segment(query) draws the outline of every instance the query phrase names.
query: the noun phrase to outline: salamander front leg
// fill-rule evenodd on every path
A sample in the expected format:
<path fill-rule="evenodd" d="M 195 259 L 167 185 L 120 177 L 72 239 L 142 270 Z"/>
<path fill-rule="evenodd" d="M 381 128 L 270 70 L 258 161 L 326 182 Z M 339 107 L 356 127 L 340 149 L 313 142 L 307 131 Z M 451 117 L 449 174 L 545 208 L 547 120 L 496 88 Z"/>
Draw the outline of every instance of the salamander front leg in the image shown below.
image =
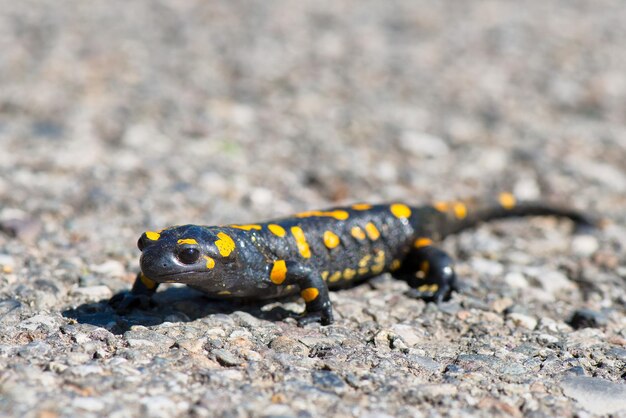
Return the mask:
<path fill-rule="evenodd" d="M 429 245 L 413 249 L 407 256 L 402 266 L 394 275 L 402 280 L 406 280 L 411 288 L 407 294 L 413 297 L 439 303 L 450 298 L 451 292 L 457 290 L 457 281 L 456 274 L 453 267 L 453 260 L 449 255 L 440 249 Z"/>
<path fill-rule="evenodd" d="M 126 313 L 137 307 L 146 308 L 150 306 L 152 296 L 156 291 L 158 284 L 141 273 L 140 271 L 137 276 L 130 292 L 126 292 L 120 293 L 114 296 L 109 300 L 109 304 L 119 313 Z"/>
<path fill-rule="evenodd" d="M 306 304 L 305 312 L 298 318 L 298 325 L 303 326 L 309 323 L 315 322 L 319 322 L 323 325 L 330 325 L 333 321 L 333 316 L 332 307 L 328 293 L 328 288 L 326 284 L 319 273 L 315 270 L 297 263 L 286 262 L 286 284 L 294 284 L 298 286 L 300 290 L 300 295 L 304 300 Z"/>

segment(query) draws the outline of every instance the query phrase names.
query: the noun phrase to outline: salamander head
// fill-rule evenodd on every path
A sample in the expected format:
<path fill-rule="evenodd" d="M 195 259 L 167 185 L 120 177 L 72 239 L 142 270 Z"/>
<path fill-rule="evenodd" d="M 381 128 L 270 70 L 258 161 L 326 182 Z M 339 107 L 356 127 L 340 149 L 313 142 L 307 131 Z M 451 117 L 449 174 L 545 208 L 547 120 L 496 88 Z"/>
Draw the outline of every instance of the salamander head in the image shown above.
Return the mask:
<path fill-rule="evenodd" d="M 215 291 L 218 292 L 223 289 L 230 272 L 237 270 L 238 260 L 238 253 L 235 242 L 228 233 L 217 227 L 202 227 L 194 225 L 184 225 L 168 228 L 158 232 L 149 231 L 142 234 L 138 241 L 138 246 L 141 252 L 140 264 L 143 274 L 152 280 L 160 283 L 167 282 L 174 282 L 195 285 L 211 286 L 211 282 L 215 282 Z"/>

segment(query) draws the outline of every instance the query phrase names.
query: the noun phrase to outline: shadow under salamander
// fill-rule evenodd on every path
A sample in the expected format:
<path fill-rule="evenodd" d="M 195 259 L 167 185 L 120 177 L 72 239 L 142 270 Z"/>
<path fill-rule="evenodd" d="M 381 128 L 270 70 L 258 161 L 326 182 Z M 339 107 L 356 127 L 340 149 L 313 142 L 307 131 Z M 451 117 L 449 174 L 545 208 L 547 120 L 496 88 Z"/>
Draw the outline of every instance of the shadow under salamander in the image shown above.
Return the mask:
<path fill-rule="evenodd" d="M 263 320 L 277 321 L 297 315 L 281 307 L 274 307 L 268 311 L 264 311 L 260 308 L 273 301 L 265 301 L 261 302 L 211 299 L 202 293 L 187 287 L 172 287 L 155 293 L 150 308 L 136 308 L 126 313 L 119 313 L 108 303 L 110 299 L 104 299 L 97 302 L 85 303 L 75 308 L 66 309 L 62 313 L 63 317 L 71 318 L 82 324 L 89 324 L 107 329 L 115 334 L 122 334 L 130 329 L 134 325 L 152 326 L 167 322 L 188 322 L 214 314 L 230 314 L 237 311 L 242 311 Z"/>

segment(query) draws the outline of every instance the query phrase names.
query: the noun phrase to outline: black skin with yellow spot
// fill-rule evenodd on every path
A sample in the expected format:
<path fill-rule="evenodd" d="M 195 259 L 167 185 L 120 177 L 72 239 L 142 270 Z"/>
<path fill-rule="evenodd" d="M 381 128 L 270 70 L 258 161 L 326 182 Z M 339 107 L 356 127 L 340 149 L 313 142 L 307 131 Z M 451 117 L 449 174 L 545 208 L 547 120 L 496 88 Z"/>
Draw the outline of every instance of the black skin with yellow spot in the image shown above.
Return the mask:
<path fill-rule="evenodd" d="M 157 239 L 145 232 L 137 242 L 141 252 L 141 270 L 131 292 L 112 301 L 119 310 L 127 310 L 138 302 L 145 305 L 160 283 L 183 283 L 216 297 L 252 300 L 271 299 L 305 291 L 306 309 L 298 323 L 318 322 L 329 324 L 333 322 L 332 306 L 327 291 L 344 287 L 386 272 L 409 283 L 412 296 L 435 302 L 446 300 L 457 287 L 452 258 L 432 244 L 448 235 L 490 219 L 535 215 L 546 215 L 570 218 L 580 226 L 592 226 L 594 222 L 574 211 L 538 203 L 504 203 L 496 200 L 485 206 L 454 202 L 418 207 L 410 207 L 402 204 L 386 205 L 357 205 L 307 213 L 249 226 L 209 226 L 187 225 L 173 227 L 160 231 Z M 232 239 L 235 248 L 221 252 L 216 244 L 224 234 Z M 297 242 L 292 227 L 301 228 L 309 251 Z M 272 280 L 274 264 L 283 260 L 286 271 L 276 273 L 278 279 Z M 324 233 L 331 231 L 340 240 L 325 245 Z M 278 225 L 284 236 L 271 231 L 268 225 Z M 352 233 L 357 226 L 363 233 Z"/>

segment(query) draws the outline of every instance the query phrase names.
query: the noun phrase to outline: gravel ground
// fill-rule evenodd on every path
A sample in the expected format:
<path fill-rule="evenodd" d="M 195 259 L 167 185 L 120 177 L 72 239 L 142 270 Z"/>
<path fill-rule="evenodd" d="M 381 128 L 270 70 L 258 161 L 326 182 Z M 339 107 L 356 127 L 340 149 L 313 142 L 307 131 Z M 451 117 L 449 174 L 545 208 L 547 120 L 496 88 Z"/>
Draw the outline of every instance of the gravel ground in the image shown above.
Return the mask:
<path fill-rule="evenodd" d="M 504 2 L 500 1 L 231 1 L 0 1 L 0 415 L 48 418 L 83 416 L 226 417 L 555 416 L 626 415 L 626 10 L 621 0 Z M 303 309 L 299 300 L 267 305 L 214 303 L 192 290 L 172 286 L 158 293 L 156 308 L 116 316 L 105 300 L 129 287 L 138 268 L 136 242 L 141 232 L 173 224 L 247 222 L 348 202 L 402 200 L 412 202 L 485 196 L 508 189 L 525 198 L 547 198 L 604 216 L 607 226 L 590 236 L 574 236 L 569 222 L 543 218 L 495 222 L 447 239 L 443 246 L 456 257 L 465 288 L 440 307 L 406 297 L 407 286 L 385 275 L 357 287 L 332 294 L 337 320 L 332 326 L 298 328 L 292 320 L 280 320 L 282 311 Z"/>

